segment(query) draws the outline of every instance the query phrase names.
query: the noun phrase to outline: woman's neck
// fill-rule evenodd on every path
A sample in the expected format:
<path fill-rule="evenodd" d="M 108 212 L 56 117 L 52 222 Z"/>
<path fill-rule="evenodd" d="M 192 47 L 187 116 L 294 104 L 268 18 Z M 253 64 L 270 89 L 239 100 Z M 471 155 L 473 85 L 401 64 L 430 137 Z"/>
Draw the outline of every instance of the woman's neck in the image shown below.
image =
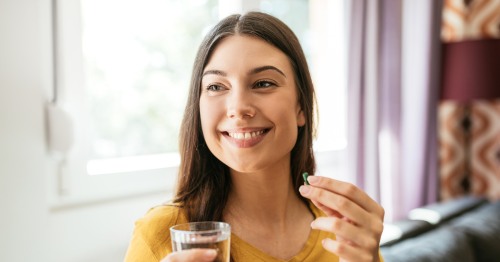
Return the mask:
<path fill-rule="evenodd" d="M 304 246 L 309 236 L 311 223 L 314 217 L 306 204 L 302 201 L 294 190 L 289 167 L 287 168 L 275 168 L 266 172 L 248 173 L 231 172 L 232 185 L 227 204 L 223 213 L 223 219 L 231 225 L 231 232 L 243 240 L 265 253 L 274 257 L 287 260 L 298 253 Z"/>
<path fill-rule="evenodd" d="M 294 220 L 294 217 L 304 211 L 305 206 L 294 190 L 293 184 L 291 179 L 289 166 L 287 167 L 278 167 L 260 172 L 252 173 L 241 173 L 234 171 L 231 172 L 232 186 L 224 213 L 224 219 L 235 220 L 242 222 L 247 221 L 252 224 L 269 225 L 269 224 L 280 227 L 286 227 L 289 222 Z"/>

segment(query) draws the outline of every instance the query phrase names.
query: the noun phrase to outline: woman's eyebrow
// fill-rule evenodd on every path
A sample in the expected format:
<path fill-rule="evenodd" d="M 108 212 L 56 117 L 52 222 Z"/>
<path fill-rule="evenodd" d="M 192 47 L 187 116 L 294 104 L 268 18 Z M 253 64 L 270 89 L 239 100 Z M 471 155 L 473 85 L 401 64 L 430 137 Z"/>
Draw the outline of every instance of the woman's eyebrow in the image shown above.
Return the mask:
<path fill-rule="evenodd" d="M 261 66 L 250 70 L 250 74 L 257 74 L 264 71 L 271 70 L 275 71 L 282 75 L 286 78 L 286 75 L 279 69 L 274 66 L 268 65 L 264 65 L 266 66 Z M 207 70 L 202 74 L 202 78 L 203 77 L 210 74 L 217 75 L 225 77 L 227 76 L 227 73 L 223 71 L 219 70 Z"/>
<path fill-rule="evenodd" d="M 223 71 L 219 70 L 208 70 L 204 72 L 202 76 L 203 78 L 205 75 L 212 74 L 219 75 L 221 76 L 225 76 L 223 77 L 227 76 L 227 73 Z"/>
<path fill-rule="evenodd" d="M 255 74 L 268 70 L 273 70 L 279 73 L 285 77 L 286 79 L 286 76 L 282 71 L 275 67 L 270 65 L 265 65 L 267 66 L 263 66 L 255 68 L 250 71 L 251 74 Z"/>

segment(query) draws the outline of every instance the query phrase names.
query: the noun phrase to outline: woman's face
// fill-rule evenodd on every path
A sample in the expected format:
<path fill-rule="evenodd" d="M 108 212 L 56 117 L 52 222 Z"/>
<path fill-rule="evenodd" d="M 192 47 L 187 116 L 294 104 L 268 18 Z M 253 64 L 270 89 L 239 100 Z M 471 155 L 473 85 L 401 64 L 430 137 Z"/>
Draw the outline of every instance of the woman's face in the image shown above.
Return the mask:
<path fill-rule="evenodd" d="M 305 125 L 305 118 L 299 106 L 293 69 L 286 55 L 278 49 L 259 38 L 247 36 L 236 35 L 224 38 L 216 46 L 203 72 L 200 102 L 200 112 L 203 135 L 210 151 L 220 160 L 232 169 L 239 172 L 253 172 L 262 171 L 268 168 L 290 165 L 290 154 L 297 140 L 298 126 Z"/>

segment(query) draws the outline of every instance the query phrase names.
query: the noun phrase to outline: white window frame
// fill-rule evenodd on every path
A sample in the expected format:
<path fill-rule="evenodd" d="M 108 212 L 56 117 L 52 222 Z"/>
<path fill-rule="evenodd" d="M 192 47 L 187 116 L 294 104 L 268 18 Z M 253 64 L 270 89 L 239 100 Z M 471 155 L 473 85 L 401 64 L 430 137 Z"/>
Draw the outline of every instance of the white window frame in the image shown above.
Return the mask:
<path fill-rule="evenodd" d="M 49 193 L 49 200 L 53 208 L 59 208 L 109 200 L 145 194 L 160 193 L 169 194 L 173 193 L 179 161 L 178 153 L 161 155 L 161 157 L 172 160 L 166 166 L 147 170 L 141 170 L 92 176 L 87 173 L 87 157 L 84 152 L 90 152 L 85 125 L 78 121 L 86 116 L 84 100 L 85 94 L 82 48 L 82 36 L 80 0 L 61 0 L 52 2 L 56 7 L 52 17 L 56 21 L 54 33 L 55 56 L 56 69 L 54 83 L 57 88 L 57 106 L 68 112 L 73 119 L 74 141 L 71 149 L 65 157 L 65 163 L 59 164 L 60 159 L 55 158 L 50 166 Z"/>

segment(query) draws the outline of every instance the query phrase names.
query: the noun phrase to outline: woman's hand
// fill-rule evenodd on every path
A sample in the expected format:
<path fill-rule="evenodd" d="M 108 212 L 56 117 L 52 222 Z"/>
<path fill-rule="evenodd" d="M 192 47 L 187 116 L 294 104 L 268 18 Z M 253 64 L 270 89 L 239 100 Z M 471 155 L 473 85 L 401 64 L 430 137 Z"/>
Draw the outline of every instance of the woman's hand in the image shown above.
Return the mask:
<path fill-rule="evenodd" d="M 363 191 L 352 184 L 324 177 L 316 176 L 309 176 L 308 181 L 311 185 L 304 185 L 300 187 L 300 193 L 305 197 L 309 199 L 328 216 L 326 217 L 320 217 L 313 221 L 311 225 L 313 229 L 317 229 L 334 233 L 336 236 L 336 240 L 330 239 L 325 239 L 322 243 L 324 248 L 330 252 L 335 253 L 343 261 L 379 261 L 379 244 L 383 228 L 384 209 L 372 199 Z"/>
<path fill-rule="evenodd" d="M 171 253 L 160 262 L 198 262 L 196 261 L 209 262 L 214 261 L 217 255 L 217 251 L 213 249 L 188 249 L 190 250 L 186 250 L 174 252 Z"/>

